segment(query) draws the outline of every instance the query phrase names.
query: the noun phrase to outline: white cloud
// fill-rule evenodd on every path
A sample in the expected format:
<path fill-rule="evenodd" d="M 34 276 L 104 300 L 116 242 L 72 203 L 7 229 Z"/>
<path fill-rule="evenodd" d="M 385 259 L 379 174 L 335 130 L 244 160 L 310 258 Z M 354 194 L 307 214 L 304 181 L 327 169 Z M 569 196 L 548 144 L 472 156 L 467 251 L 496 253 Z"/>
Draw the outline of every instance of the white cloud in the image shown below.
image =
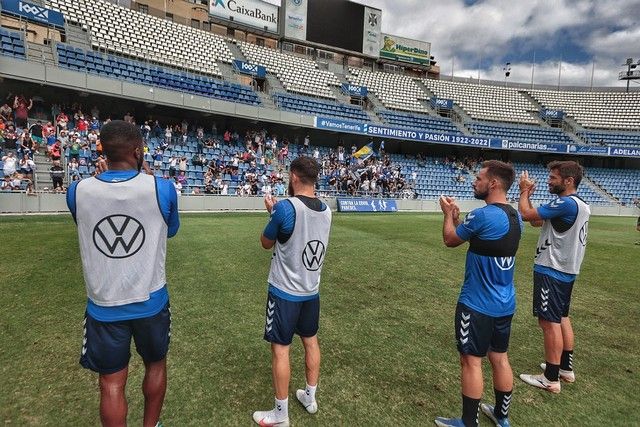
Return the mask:
<path fill-rule="evenodd" d="M 383 9 L 383 31 L 398 35 L 431 42 L 433 54 L 440 65 L 442 74 L 450 75 L 452 58 L 455 58 L 455 76 L 477 76 L 478 63 L 482 63 L 481 76 L 502 80 L 502 58 L 509 52 L 517 52 L 519 57 L 532 56 L 535 49 L 539 53 L 535 74 L 535 84 L 557 84 L 558 64 L 549 58 L 540 58 L 540 51 L 554 51 L 559 42 L 559 37 L 568 37 L 589 55 L 576 63 L 563 62 L 560 84 L 587 86 L 591 83 L 592 60 L 596 62 L 593 81 L 595 86 L 617 86 L 625 83 L 616 81 L 620 67 L 626 57 L 640 57 L 640 0 L 485 0 L 467 7 L 462 0 L 438 1 L 396 0 L 363 0 L 362 2 Z M 513 63 L 510 80 L 526 83 L 531 81 L 531 63 Z"/>

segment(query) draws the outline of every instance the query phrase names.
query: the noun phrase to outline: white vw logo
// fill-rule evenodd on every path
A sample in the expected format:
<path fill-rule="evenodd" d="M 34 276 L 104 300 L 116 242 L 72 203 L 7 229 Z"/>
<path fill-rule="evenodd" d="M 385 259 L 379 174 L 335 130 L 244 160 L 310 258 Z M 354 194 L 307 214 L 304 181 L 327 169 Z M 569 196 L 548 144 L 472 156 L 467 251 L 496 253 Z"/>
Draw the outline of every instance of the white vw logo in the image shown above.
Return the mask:
<path fill-rule="evenodd" d="M 502 270 L 505 271 L 509 270 L 513 268 L 515 263 L 515 257 L 494 257 L 494 261 L 497 266 Z"/>
<path fill-rule="evenodd" d="M 319 270 L 323 263 L 325 252 L 325 245 L 321 241 L 317 240 L 312 240 L 307 243 L 303 252 L 302 257 L 303 264 L 307 270 L 311 271 L 315 271 Z"/>
<path fill-rule="evenodd" d="M 126 258 L 131 256 L 138 252 L 142 246 L 145 240 L 145 230 L 141 223 L 136 219 L 127 215 L 112 215 L 104 218 L 95 225 L 93 232 L 93 242 L 97 249 L 106 256 L 110 258 Z"/>
<path fill-rule="evenodd" d="M 584 246 L 586 246 L 587 242 L 588 230 L 588 222 L 589 221 L 585 222 L 581 229 L 580 228 L 579 237 L 580 243 Z"/>

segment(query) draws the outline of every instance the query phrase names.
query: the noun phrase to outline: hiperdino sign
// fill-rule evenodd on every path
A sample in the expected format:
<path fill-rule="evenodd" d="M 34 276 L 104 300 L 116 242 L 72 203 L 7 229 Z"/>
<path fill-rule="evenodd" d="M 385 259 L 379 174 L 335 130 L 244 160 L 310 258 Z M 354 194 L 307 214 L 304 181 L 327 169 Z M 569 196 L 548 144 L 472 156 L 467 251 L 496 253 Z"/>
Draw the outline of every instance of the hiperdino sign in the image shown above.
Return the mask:
<path fill-rule="evenodd" d="M 266 2 L 258 0 L 210 0 L 210 6 L 209 10 L 211 15 L 220 18 L 248 25 L 262 29 L 266 28 L 269 31 L 276 33 L 278 30 L 278 17 L 279 7 Z"/>

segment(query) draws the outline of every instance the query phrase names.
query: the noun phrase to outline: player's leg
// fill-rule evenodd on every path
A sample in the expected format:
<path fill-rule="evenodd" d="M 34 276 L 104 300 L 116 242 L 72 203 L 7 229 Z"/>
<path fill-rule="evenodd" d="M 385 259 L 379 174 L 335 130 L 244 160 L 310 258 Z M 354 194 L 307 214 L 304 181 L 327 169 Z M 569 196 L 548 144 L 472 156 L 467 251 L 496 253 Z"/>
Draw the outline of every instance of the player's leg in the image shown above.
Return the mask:
<path fill-rule="evenodd" d="M 285 345 L 274 343 L 271 344 L 272 356 L 272 369 L 273 383 L 276 399 L 281 400 L 287 399 L 288 395 L 288 390 L 290 379 L 290 368 L 289 353 L 290 345 Z"/>
<path fill-rule="evenodd" d="M 310 414 L 316 413 L 318 409 L 318 405 L 315 397 L 319 379 L 321 354 L 317 334 L 319 326 L 320 301 L 319 303 L 319 297 L 304 302 L 296 330 L 296 333 L 301 336 L 305 352 L 305 370 L 306 384 L 304 389 L 298 389 L 295 396 Z"/>
<path fill-rule="evenodd" d="M 167 387 L 166 357 L 168 352 L 171 332 L 171 319 L 169 303 L 160 312 L 153 316 L 131 321 L 136 348 L 145 363 L 145 374 L 142 389 L 145 400 L 143 426 L 152 427 L 156 425 L 160 418 Z"/>
<path fill-rule="evenodd" d="M 284 427 L 289 425 L 288 410 L 288 389 L 290 377 L 289 349 L 302 305 L 301 302 L 288 301 L 269 292 L 267 301 L 264 339 L 271 343 L 272 359 L 272 373 L 275 398 L 275 404 L 273 409 L 268 411 L 257 411 L 253 413 L 253 420 L 260 425 L 280 426 Z"/>
<path fill-rule="evenodd" d="M 478 426 L 478 415 L 480 400 L 483 392 L 482 359 L 486 355 L 491 343 L 492 327 L 491 318 L 475 311 L 459 303 L 456 308 L 455 323 L 455 333 L 461 364 L 462 412 L 462 419 L 455 419 L 439 417 L 435 420 L 437 426 L 450 426 L 463 425 L 468 427 Z"/>
<path fill-rule="evenodd" d="M 127 425 L 126 421 L 128 409 L 126 400 L 125 391 L 128 373 L 128 367 L 111 374 L 99 374 L 100 400 L 100 416 L 102 425 L 106 427 L 123 427 Z"/>
<path fill-rule="evenodd" d="M 528 384 L 555 393 L 559 393 L 561 389 L 559 378 L 560 361 L 563 343 L 561 321 L 563 306 L 562 291 L 559 281 L 545 274 L 534 272 L 534 287 L 533 314 L 538 317 L 538 322 L 543 334 L 545 361 L 545 371 L 543 375 L 520 374 L 520 378 Z"/>
<path fill-rule="evenodd" d="M 509 426 L 508 416 L 512 399 L 513 383 L 513 373 L 509 361 L 507 353 L 510 336 L 512 316 L 504 316 L 506 317 L 495 318 L 490 350 L 487 354 L 492 367 L 493 380 L 495 401 L 495 405 L 485 404 L 481 404 L 481 410 L 486 415 L 498 426 Z"/>
<path fill-rule="evenodd" d="M 130 356 L 130 350 L 131 330 L 127 322 L 102 322 L 94 319 L 86 312 L 83 324 L 83 343 L 80 361 L 82 366 L 99 374 L 100 402 L 100 415 L 103 426 L 126 426 L 127 404 L 125 393 L 128 371 L 128 364 Z"/>
<path fill-rule="evenodd" d="M 166 358 L 156 362 L 145 363 L 145 376 L 143 382 L 142 388 L 145 399 L 143 427 L 153 427 L 158 423 L 162 409 L 167 386 Z"/>

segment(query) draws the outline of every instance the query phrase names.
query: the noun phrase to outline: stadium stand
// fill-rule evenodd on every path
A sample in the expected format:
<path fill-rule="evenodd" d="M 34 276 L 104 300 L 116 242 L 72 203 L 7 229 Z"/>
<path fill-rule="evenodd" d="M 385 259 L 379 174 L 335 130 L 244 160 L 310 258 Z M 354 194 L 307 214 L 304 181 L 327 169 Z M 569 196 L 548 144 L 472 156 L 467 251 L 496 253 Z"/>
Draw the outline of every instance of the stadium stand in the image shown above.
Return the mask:
<path fill-rule="evenodd" d="M 404 127 L 427 129 L 430 131 L 436 131 L 450 133 L 460 133 L 459 129 L 448 119 L 439 117 L 417 114 L 413 114 L 387 110 L 378 111 L 378 115 L 387 123 L 395 126 Z"/>
<path fill-rule="evenodd" d="M 533 116 L 532 112 L 537 114 L 539 109 L 517 89 L 497 86 L 454 82 L 441 80 L 423 79 L 422 83 L 434 93 L 439 98 L 451 99 L 458 105 L 471 117 L 476 119 L 493 121 L 533 124 L 539 123 Z"/>
<path fill-rule="evenodd" d="M 530 163 L 514 163 L 514 167 L 516 171 L 516 177 L 519 177 L 522 171 L 527 170 L 530 176 L 536 183 L 537 188 L 530 200 L 536 205 L 545 203 L 555 197 L 548 192 L 546 183 L 549 173 L 545 165 Z M 611 201 L 595 190 L 590 186 L 587 179 L 583 179 L 579 187 L 578 192 L 579 196 L 588 203 L 594 205 L 604 205 L 611 204 Z M 518 183 L 515 181 L 508 193 L 509 200 L 517 201 L 519 197 L 519 190 Z M 588 168 L 587 171 L 590 173 L 597 168 Z"/>
<path fill-rule="evenodd" d="M 24 59 L 25 57 L 25 47 L 23 39 L 20 33 L 15 32 L 7 30 L 0 28 L 1 52 L 4 55 L 6 55 Z"/>
<path fill-rule="evenodd" d="M 519 141 L 529 141 L 547 143 L 563 143 L 568 144 L 573 142 L 561 129 L 553 128 L 543 128 L 539 126 L 503 124 L 498 123 L 478 122 L 474 122 L 467 125 L 473 133 L 481 136 L 490 137 L 501 138 Z"/>
<path fill-rule="evenodd" d="M 265 66 L 267 71 L 275 75 L 287 91 L 308 95 L 332 99 L 337 98 L 329 86 L 337 86 L 341 84 L 336 75 L 329 71 L 319 70 L 316 62 L 310 59 L 299 57 L 291 54 L 281 53 L 269 48 L 255 45 L 247 42 L 237 41 L 238 46 L 243 54 L 251 63 Z"/>
<path fill-rule="evenodd" d="M 539 103 L 548 108 L 558 109 L 563 111 L 581 125 L 587 128 L 617 130 L 640 130 L 640 92 L 598 92 L 576 91 L 531 90 L 529 92 Z"/>
<path fill-rule="evenodd" d="M 427 110 L 421 102 L 429 99 L 424 92 L 415 82 L 413 78 L 405 75 L 379 72 L 373 72 L 356 68 L 350 68 L 350 73 L 346 77 L 350 83 L 366 87 L 375 94 L 385 107 L 390 109 L 417 112 L 427 112 Z"/>
<path fill-rule="evenodd" d="M 281 109 L 291 111 L 300 112 L 313 115 L 330 116 L 356 120 L 361 121 L 369 121 L 367 114 L 360 108 L 355 106 L 343 104 L 337 102 L 321 100 L 320 99 L 282 93 L 276 93 L 274 96 L 274 103 Z"/>
<path fill-rule="evenodd" d="M 60 43 L 57 44 L 58 62 L 60 66 L 78 71 L 87 72 L 107 77 L 131 81 L 136 83 L 161 87 L 245 104 L 256 105 L 260 104 L 259 96 L 249 87 L 226 82 L 209 77 L 201 76 L 190 73 L 170 71 L 162 67 L 150 65 L 139 61 L 130 60 L 111 55 L 103 55 L 97 52 L 86 52 L 82 49 Z"/>
<path fill-rule="evenodd" d="M 611 132 L 605 132 L 587 131 L 579 133 L 589 144 L 613 145 L 640 146 L 640 133 L 627 133 L 619 132 L 615 133 Z"/>
<path fill-rule="evenodd" d="M 628 205 L 632 204 L 634 200 L 640 196 L 640 171 L 636 170 L 628 170 L 604 168 L 588 168 L 585 175 L 593 182 L 621 203 Z"/>
<path fill-rule="evenodd" d="M 127 9 L 103 0 L 47 0 L 45 5 L 63 13 L 68 21 L 80 25 L 89 32 L 92 46 L 96 50 L 107 51 L 121 55 L 125 55 L 171 67 L 180 67 L 188 70 L 222 77 L 217 61 L 231 63 L 234 58 L 224 39 L 220 36 Z"/>

